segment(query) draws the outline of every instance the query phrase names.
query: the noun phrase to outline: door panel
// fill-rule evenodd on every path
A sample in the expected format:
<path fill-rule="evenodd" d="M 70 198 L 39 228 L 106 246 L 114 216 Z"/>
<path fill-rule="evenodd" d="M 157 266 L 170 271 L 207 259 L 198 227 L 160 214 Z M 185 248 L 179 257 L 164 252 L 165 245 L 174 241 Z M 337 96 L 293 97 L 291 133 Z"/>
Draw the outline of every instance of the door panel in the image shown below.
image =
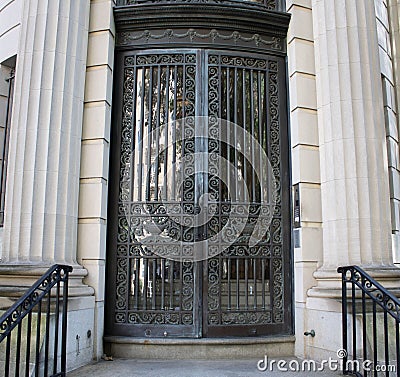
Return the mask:
<path fill-rule="evenodd" d="M 207 68 L 209 135 L 209 154 L 215 153 L 221 156 L 218 169 L 221 176 L 229 176 L 229 169 L 235 177 L 229 188 L 210 175 L 207 189 L 215 195 L 218 209 L 208 223 L 209 255 L 204 272 L 205 289 L 204 294 L 203 329 L 206 336 L 265 335 L 289 330 L 290 323 L 284 311 L 290 309 L 290 299 L 284 295 L 291 281 L 284 276 L 285 270 L 290 272 L 289 257 L 290 243 L 287 228 L 283 229 L 282 223 L 289 221 L 289 208 L 288 195 L 282 196 L 282 184 L 289 183 L 282 178 L 282 170 L 287 169 L 282 158 L 281 140 L 287 140 L 285 119 L 281 113 L 287 109 L 280 76 L 284 77 L 284 66 L 277 58 L 261 56 L 241 56 L 225 52 L 209 51 L 206 56 Z M 224 244 L 224 236 L 212 241 L 216 233 L 222 233 L 228 217 L 238 218 L 242 212 L 245 224 L 234 242 Z M 258 239 L 256 243 L 250 241 L 258 226 Z M 223 119 L 217 123 L 216 118 Z"/>
<path fill-rule="evenodd" d="M 143 336 L 198 336 L 198 322 L 195 302 L 199 295 L 195 293 L 198 275 L 194 261 L 187 259 L 168 259 L 164 256 L 179 254 L 182 249 L 189 250 L 194 242 L 194 228 L 190 226 L 194 208 L 192 161 L 185 157 L 193 154 L 194 124 L 189 121 L 196 115 L 196 74 L 197 54 L 192 51 L 171 53 L 126 53 L 119 57 L 123 65 L 123 81 L 119 90 L 123 92 L 120 123 L 119 147 L 118 170 L 118 201 L 117 218 L 111 216 L 112 221 L 117 222 L 116 231 L 109 242 L 110 277 L 110 302 L 112 317 L 109 326 L 113 334 Z M 159 242 L 161 232 L 163 242 Z M 180 122 L 184 117 L 187 122 Z"/>

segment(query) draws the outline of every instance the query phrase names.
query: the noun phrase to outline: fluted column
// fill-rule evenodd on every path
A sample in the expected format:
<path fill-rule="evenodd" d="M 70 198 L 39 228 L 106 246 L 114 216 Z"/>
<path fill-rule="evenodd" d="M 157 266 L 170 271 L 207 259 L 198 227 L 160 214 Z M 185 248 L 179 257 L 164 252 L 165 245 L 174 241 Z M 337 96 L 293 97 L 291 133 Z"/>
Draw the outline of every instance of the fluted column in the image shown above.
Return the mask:
<path fill-rule="evenodd" d="M 13 284 L 11 278 L 20 267 L 20 276 L 35 275 L 54 263 L 66 263 L 74 266 L 71 294 L 90 294 L 91 290 L 80 282 L 87 272 L 76 262 L 79 180 L 81 137 L 89 15 L 89 0 L 24 0 L 16 73 L 14 107 L 10 138 L 10 147 L 6 197 L 5 221 L 0 282 Z"/>
<path fill-rule="evenodd" d="M 398 284 L 391 279 L 399 275 L 392 261 L 388 170 L 382 92 L 374 2 L 370 0 L 312 0 L 313 10 L 316 62 L 316 71 L 320 150 L 321 154 L 321 178 L 323 233 L 323 264 L 315 274 L 319 285 L 308 293 L 313 296 L 337 295 L 339 284 L 339 276 L 336 272 L 337 266 L 356 264 L 366 269 L 377 277 L 385 278 L 390 287 Z"/>

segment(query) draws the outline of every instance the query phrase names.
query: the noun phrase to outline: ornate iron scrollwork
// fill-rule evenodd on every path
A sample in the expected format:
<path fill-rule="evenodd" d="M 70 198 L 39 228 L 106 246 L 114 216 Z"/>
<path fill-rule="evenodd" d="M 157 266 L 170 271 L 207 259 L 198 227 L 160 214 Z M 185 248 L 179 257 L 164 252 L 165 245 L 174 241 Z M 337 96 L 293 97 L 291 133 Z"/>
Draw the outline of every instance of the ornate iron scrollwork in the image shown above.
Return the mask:
<path fill-rule="evenodd" d="M 284 320 L 285 300 L 282 217 L 281 160 L 279 104 L 278 63 L 273 57 L 264 58 L 219 52 L 181 52 L 151 53 L 124 54 L 123 95 L 119 168 L 119 195 L 117 226 L 114 323 L 118 324 L 192 326 L 195 320 L 196 300 L 203 299 L 207 309 L 207 322 L 208 327 L 281 324 Z M 196 297 L 199 293 L 195 279 L 199 244 L 204 252 L 204 267 L 207 271 L 205 297 Z M 228 184 L 221 170 L 221 158 L 236 171 L 233 185 Z M 205 102 L 207 122 L 196 120 L 197 112 Z M 210 195 L 206 206 L 201 208 L 199 201 L 203 193 Z M 261 153 L 268 155 L 270 166 L 262 165 Z M 201 78 L 198 67 L 204 64 L 205 79 Z M 199 162 L 198 151 L 206 152 L 207 157 Z M 263 202 L 266 191 L 270 195 L 268 204 Z M 199 214 L 207 218 L 199 227 Z M 252 139 L 261 146 L 259 151 L 252 143 Z M 198 168 L 203 164 L 207 166 L 206 171 Z M 273 189 L 263 186 L 268 181 Z M 272 175 L 266 180 L 269 169 Z M 254 243 L 254 233 L 258 238 Z"/>

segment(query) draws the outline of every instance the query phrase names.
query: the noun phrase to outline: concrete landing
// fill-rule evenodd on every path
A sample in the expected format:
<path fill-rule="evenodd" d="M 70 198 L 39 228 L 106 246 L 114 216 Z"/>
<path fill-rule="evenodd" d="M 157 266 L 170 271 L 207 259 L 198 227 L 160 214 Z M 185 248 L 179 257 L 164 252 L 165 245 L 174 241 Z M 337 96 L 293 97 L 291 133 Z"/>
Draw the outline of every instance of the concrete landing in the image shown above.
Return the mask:
<path fill-rule="evenodd" d="M 305 376 L 338 376 L 343 375 L 338 371 L 331 371 L 327 369 L 323 371 L 312 372 L 308 371 L 291 372 L 278 371 L 276 365 L 273 371 L 258 371 L 257 366 L 258 358 L 245 360 L 151 360 L 129 359 L 117 359 L 113 361 L 104 361 L 83 367 L 68 373 L 68 377 L 88 376 L 105 377 L 133 377 L 137 376 L 144 377 L 251 377 L 274 376 Z M 296 360 L 301 364 L 301 360 L 294 358 L 281 358 L 286 361 L 288 366 L 290 361 Z"/>

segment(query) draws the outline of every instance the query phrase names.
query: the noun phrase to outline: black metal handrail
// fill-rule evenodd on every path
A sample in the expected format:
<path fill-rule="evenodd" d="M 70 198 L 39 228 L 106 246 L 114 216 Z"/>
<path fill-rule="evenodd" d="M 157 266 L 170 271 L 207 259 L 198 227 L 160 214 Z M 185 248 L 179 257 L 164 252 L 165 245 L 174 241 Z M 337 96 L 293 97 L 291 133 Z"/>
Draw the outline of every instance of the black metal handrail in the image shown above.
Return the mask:
<path fill-rule="evenodd" d="M 19 300 L 0 317 L 0 346 L 5 345 L 4 373 L 0 375 L 7 377 L 12 375 L 19 376 L 49 376 L 50 371 L 52 377 L 66 375 L 67 312 L 68 290 L 68 281 L 69 273 L 72 272 L 72 267 L 64 265 L 53 265 Z M 58 336 L 61 329 L 61 338 Z M 36 334 L 32 335 L 35 330 Z"/>
<path fill-rule="evenodd" d="M 400 318 L 400 300 L 391 293 L 358 266 L 339 267 L 337 271 L 342 274 L 342 326 L 343 352 L 343 374 L 353 374 L 360 376 L 396 375 L 400 377 L 400 334 L 399 330 Z"/>

